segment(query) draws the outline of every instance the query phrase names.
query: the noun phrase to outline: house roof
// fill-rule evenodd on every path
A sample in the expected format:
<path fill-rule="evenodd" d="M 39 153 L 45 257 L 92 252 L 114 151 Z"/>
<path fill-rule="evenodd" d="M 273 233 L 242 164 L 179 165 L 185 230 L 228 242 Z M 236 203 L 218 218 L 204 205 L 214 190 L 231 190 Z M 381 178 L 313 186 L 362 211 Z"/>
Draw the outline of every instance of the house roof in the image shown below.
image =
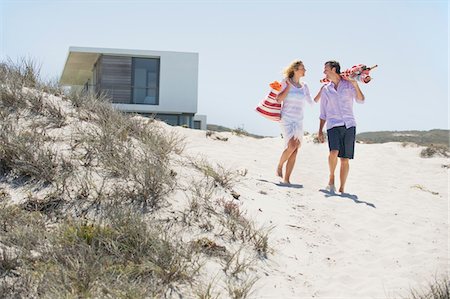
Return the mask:
<path fill-rule="evenodd" d="M 164 53 L 180 53 L 189 54 L 185 52 L 155 51 L 147 50 L 115 49 L 107 48 L 77 47 L 70 47 L 69 51 L 63 71 L 60 80 L 60 85 L 84 85 L 91 76 L 92 74 L 93 68 L 100 55 L 130 56 L 137 57 L 159 57 Z"/>
<path fill-rule="evenodd" d="M 64 68 L 63 72 L 60 79 L 60 85 L 84 85 L 91 76 L 94 65 L 101 53 L 80 52 L 69 50 L 69 52 Z"/>

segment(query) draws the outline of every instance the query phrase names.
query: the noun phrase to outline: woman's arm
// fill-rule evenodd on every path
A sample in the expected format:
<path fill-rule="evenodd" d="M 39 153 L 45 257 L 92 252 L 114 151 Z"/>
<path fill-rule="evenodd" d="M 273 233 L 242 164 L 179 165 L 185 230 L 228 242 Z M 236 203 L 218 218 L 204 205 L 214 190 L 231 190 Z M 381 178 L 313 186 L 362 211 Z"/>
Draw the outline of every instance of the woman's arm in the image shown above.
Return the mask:
<path fill-rule="evenodd" d="M 315 97 L 314 100 L 316 103 L 320 100 L 321 93 L 323 88 L 324 88 L 324 86 L 323 84 L 321 88 Z"/>
<path fill-rule="evenodd" d="M 305 83 L 303 83 L 303 87 L 305 92 L 306 101 L 311 105 L 313 105 L 313 101 L 311 97 L 308 85 Z"/>
<path fill-rule="evenodd" d="M 276 99 L 278 103 L 279 103 L 283 102 L 289 91 L 290 87 L 290 82 L 289 84 L 288 80 L 285 80 L 286 87 L 285 88 L 282 92 L 279 93 Z"/>

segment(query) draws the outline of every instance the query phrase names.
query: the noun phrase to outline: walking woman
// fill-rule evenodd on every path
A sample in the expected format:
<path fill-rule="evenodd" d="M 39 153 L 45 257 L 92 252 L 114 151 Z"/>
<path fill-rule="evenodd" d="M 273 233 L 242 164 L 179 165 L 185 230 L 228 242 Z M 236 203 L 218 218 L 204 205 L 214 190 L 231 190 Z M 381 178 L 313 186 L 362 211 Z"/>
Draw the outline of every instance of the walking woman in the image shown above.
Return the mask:
<path fill-rule="evenodd" d="M 290 184 L 290 177 L 295 164 L 297 154 L 302 142 L 303 132 L 303 114 L 305 103 L 313 104 L 308 87 L 305 83 L 300 81 L 300 77 L 304 77 L 306 70 L 302 62 L 298 60 L 291 63 L 284 71 L 284 79 L 282 82 L 282 92 L 278 95 L 277 100 L 279 103 L 283 103 L 281 113 L 281 120 L 280 122 L 285 143 L 285 148 L 280 158 L 277 170 L 277 175 L 283 178 L 283 183 Z M 283 176 L 283 168 L 286 163 L 284 177 Z"/>

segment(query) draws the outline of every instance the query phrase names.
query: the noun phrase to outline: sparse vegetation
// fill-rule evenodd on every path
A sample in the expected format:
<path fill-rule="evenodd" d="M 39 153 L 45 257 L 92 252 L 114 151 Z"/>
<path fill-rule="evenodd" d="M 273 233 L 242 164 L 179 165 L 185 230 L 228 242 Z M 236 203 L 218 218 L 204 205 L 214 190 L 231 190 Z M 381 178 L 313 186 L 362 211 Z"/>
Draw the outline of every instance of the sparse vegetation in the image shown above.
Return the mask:
<path fill-rule="evenodd" d="M 236 130 L 237 129 L 232 129 L 222 126 L 211 124 L 207 124 L 207 129 L 208 131 L 219 132 L 232 132 Z M 258 139 L 263 138 L 266 136 L 262 136 L 253 134 L 246 132 L 246 136 L 252 137 Z"/>
<path fill-rule="evenodd" d="M 197 225 L 202 231 L 211 232 L 215 232 L 216 235 L 222 236 L 228 241 L 237 242 L 243 245 L 250 246 L 256 252 L 257 256 L 263 259 L 268 257 L 271 250 L 268 244 L 268 235 L 272 228 L 258 228 L 254 222 L 246 217 L 245 212 L 241 209 L 241 205 L 239 201 L 235 200 L 236 196 L 233 191 L 224 194 L 230 199 L 220 198 L 214 199 L 217 195 L 217 187 L 222 185 L 217 183 L 217 178 L 197 165 L 196 169 L 201 172 L 204 176 L 203 180 L 191 182 L 188 189 L 189 193 L 189 205 L 182 213 L 182 222 L 190 226 Z M 225 175 L 225 181 L 232 181 L 229 177 L 234 177 L 236 173 L 229 173 Z M 233 184 L 224 184 L 222 188 L 228 187 L 225 191 L 229 191 Z M 212 225 L 210 221 L 205 221 L 205 218 L 213 220 L 216 225 Z M 205 160 L 201 160 L 202 165 L 209 165 Z"/>
<path fill-rule="evenodd" d="M 445 157 L 449 157 L 449 148 L 445 146 L 439 145 L 430 145 L 421 151 L 420 156 L 423 158 L 430 158 L 436 156 Z"/>
<path fill-rule="evenodd" d="M 49 137 L 45 129 L 28 128 L 26 129 L 21 128 L 16 124 L 12 116 L 2 119 L 0 126 L 0 174 L 4 174 L 8 175 L 12 178 L 29 180 L 46 184 L 54 182 L 57 176 L 65 175 L 64 173 L 71 170 L 71 165 L 56 153 L 51 146 L 53 139 Z"/>
<path fill-rule="evenodd" d="M 424 146 L 429 146 L 432 144 L 444 146 L 448 148 L 450 143 L 449 139 L 450 135 L 449 130 L 439 130 L 435 130 L 425 131 L 390 131 L 368 132 L 361 133 L 357 134 L 356 139 L 365 143 L 379 143 L 394 142 L 398 142 L 405 143 L 403 142 L 413 143 Z"/>
<path fill-rule="evenodd" d="M 40 293 L 58 297 L 75 296 L 89 297 L 108 296 L 112 297 L 130 295 L 134 288 L 140 289 L 139 295 L 155 297 L 162 296 L 171 285 L 175 287 L 178 283 L 189 282 L 194 276 L 199 267 L 194 257 L 186 248 L 175 243 L 168 236 L 168 231 L 153 223 L 146 223 L 134 213 L 115 210 L 107 214 L 104 224 L 75 221 L 67 222 L 59 229 L 51 240 L 52 246 L 46 256 L 51 257 L 49 261 L 39 260 L 39 267 L 43 274 L 39 283 Z"/>
<path fill-rule="evenodd" d="M 11 248 L 17 247 L 25 251 L 35 250 L 44 244 L 45 236 L 45 228 L 46 230 L 45 220 L 39 212 L 29 212 L 24 210 L 17 206 L 0 203 L 0 243 Z"/>
<path fill-rule="evenodd" d="M 215 184 L 222 187 L 226 189 L 231 189 L 240 174 L 238 171 L 230 170 L 221 165 L 217 164 L 215 166 L 211 164 L 204 159 L 199 160 L 195 160 L 191 161 L 192 166 L 203 173 L 207 178 L 212 178 Z"/>
<path fill-rule="evenodd" d="M 4 251 L 0 253 L 0 277 L 2 277 L 14 275 L 14 271 L 20 267 L 20 263 L 18 257 L 14 257 L 13 254 L 7 251 Z"/>
<path fill-rule="evenodd" d="M 245 211 L 232 200 L 240 195 L 232 189 L 239 177 L 247 175 L 247 170 L 236 171 L 198 159 L 179 165 L 184 149 L 184 140 L 176 134 L 163 129 L 153 118 L 144 118 L 122 113 L 112 108 L 106 96 L 73 91 L 66 93 L 55 81 L 41 82 L 36 64 L 31 59 L 24 59 L 16 63 L 9 61 L 0 64 L 0 177 L 7 188 L 0 187 L 0 293 L 7 298 L 41 297 L 46 298 L 145 298 L 191 296 L 196 295 L 200 298 L 217 298 L 216 284 L 227 286 L 231 298 L 248 298 L 256 279 L 249 264 L 253 265 L 268 252 L 267 233 L 245 217 Z M 217 279 L 204 284 L 200 273 L 206 258 L 219 265 L 230 264 Z M 170 209 L 172 197 L 177 191 L 186 191 L 187 201 L 181 217 Z M 187 169 L 196 174 L 186 189 L 176 167 Z M 187 230 L 194 230 L 201 235 L 191 239 L 186 237 Z M 241 257 L 233 260 L 235 247 L 240 247 Z M 15 188 L 14 205 L 10 200 L 9 188 Z M 163 217 L 168 213 L 176 216 L 172 218 Z M 216 199 L 228 197 L 222 202 Z"/>
<path fill-rule="evenodd" d="M 215 293 L 214 288 L 215 279 L 213 280 L 205 286 L 200 286 L 198 290 L 195 293 L 198 299 L 215 299 L 219 298 L 219 294 Z"/>
<path fill-rule="evenodd" d="M 205 237 L 203 237 L 192 242 L 192 246 L 194 251 L 199 251 L 204 253 L 210 256 L 221 256 L 226 255 L 227 251 L 225 246 L 218 245 L 216 242 L 209 239 Z"/>
<path fill-rule="evenodd" d="M 206 137 L 209 138 L 213 139 L 214 140 L 224 141 L 228 141 L 228 138 L 227 137 L 223 137 L 219 134 L 216 134 L 216 132 L 210 131 L 206 131 Z"/>
<path fill-rule="evenodd" d="M 240 299 L 247 298 L 252 294 L 253 290 L 252 290 L 254 285 L 257 281 L 258 280 L 254 277 L 249 277 L 251 278 L 236 279 L 230 278 L 227 283 L 227 288 L 230 298 L 236 299 Z"/>
<path fill-rule="evenodd" d="M 232 132 L 234 135 L 239 136 L 249 136 L 249 133 L 242 127 L 238 127 L 234 129 L 233 128 Z"/>
<path fill-rule="evenodd" d="M 450 298 L 450 280 L 447 276 L 440 279 L 436 279 L 433 283 L 430 283 L 426 289 L 422 290 L 411 290 L 411 295 L 406 298 L 413 299 L 446 299 Z"/>

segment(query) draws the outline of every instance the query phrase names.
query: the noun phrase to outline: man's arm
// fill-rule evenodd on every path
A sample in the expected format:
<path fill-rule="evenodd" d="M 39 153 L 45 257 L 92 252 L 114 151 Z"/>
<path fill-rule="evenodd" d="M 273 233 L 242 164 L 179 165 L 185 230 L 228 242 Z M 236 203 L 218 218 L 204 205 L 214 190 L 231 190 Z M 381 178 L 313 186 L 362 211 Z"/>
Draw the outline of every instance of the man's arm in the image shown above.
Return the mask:
<path fill-rule="evenodd" d="M 322 144 L 324 141 L 323 128 L 326 122 L 326 120 L 322 119 L 320 119 L 320 122 L 318 135 L 318 139 Z"/>
<path fill-rule="evenodd" d="M 356 101 L 360 103 L 364 103 L 365 97 L 360 88 L 356 80 L 352 80 L 350 79 L 349 81 L 353 86 L 356 92 Z"/>
<path fill-rule="evenodd" d="M 328 100 L 327 96 L 325 96 L 321 99 L 320 106 L 320 123 L 319 127 L 318 138 L 319 142 L 323 143 L 324 141 L 323 129 L 326 122 L 327 115 L 326 111 L 326 107 L 327 101 Z"/>

